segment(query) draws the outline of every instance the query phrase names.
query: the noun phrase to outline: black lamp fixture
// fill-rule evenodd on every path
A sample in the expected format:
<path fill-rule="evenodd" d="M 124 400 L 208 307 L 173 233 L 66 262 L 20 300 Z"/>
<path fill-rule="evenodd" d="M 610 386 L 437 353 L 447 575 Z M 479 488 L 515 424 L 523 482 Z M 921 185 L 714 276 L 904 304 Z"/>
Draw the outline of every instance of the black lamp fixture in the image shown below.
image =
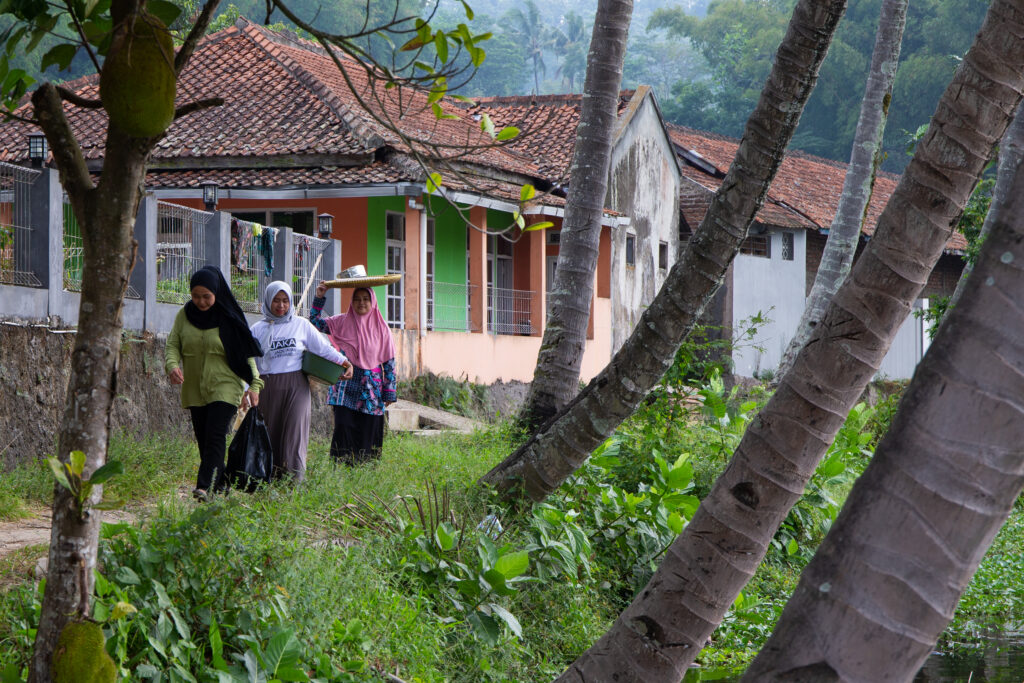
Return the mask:
<path fill-rule="evenodd" d="M 324 213 L 318 215 L 318 233 L 321 239 L 326 239 L 330 238 L 332 231 L 333 215 Z"/>
<path fill-rule="evenodd" d="M 216 209 L 218 198 L 218 184 L 211 181 L 205 181 L 200 183 L 202 194 L 203 203 L 208 211 L 212 211 Z"/>
<path fill-rule="evenodd" d="M 46 159 L 48 151 L 47 141 L 45 135 L 41 133 L 28 134 L 29 158 L 32 165 L 40 168 L 44 163 Z"/>

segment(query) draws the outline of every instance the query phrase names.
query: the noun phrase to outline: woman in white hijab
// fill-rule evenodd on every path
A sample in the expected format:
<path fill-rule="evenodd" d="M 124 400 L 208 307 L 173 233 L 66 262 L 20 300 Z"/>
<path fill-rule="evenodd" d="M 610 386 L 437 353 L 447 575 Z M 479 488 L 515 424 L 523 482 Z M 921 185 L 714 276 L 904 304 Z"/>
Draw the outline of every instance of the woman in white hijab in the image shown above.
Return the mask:
<path fill-rule="evenodd" d="M 351 377 L 352 369 L 345 355 L 339 353 L 307 319 L 295 316 L 291 288 L 283 281 L 274 281 L 267 286 L 261 304 L 263 319 L 252 326 L 251 332 L 260 343 L 263 353 L 258 364 L 260 375 L 264 382 L 259 408 L 267 426 L 274 455 L 275 473 L 279 476 L 289 473 L 299 483 L 304 477 L 311 416 L 311 399 L 309 382 L 301 369 L 303 353 L 306 349 L 317 355 L 345 366 L 347 376 Z"/>

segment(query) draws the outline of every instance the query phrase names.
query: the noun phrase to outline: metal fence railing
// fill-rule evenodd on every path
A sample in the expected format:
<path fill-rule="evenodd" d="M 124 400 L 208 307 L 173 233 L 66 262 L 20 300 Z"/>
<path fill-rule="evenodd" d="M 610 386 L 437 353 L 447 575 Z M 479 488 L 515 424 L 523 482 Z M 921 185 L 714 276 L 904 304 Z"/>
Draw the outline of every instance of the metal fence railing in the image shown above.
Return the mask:
<path fill-rule="evenodd" d="M 293 278 L 292 287 L 295 305 L 298 306 L 303 293 L 309 287 L 301 307 L 297 307 L 296 314 L 305 317 L 308 313 L 315 294 L 313 289 L 319 281 L 331 278 L 325 277 L 324 258 L 326 251 L 331 244 L 331 240 L 292 233 L 292 254 Z"/>
<path fill-rule="evenodd" d="M 488 330 L 491 334 L 512 335 L 532 335 L 535 331 L 531 321 L 530 305 L 535 292 L 528 290 L 520 290 L 500 288 L 488 286 Z"/>
<path fill-rule="evenodd" d="M 63 288 L 70 291 L 81 291 L 83 264 L 83 247 L 81 231 L 69 201 L 65 194 L 62 207 L 63 225 Z"/>
<path fill-rule="evenodd" d="M 476 285 L 437 282 L 427 279 L 427 328 L 431 330 L 446 331 L 458 331 L 462 332 L 475 331 L 472 327 L 470 309 L 471 294 Z"/>
<path fill-rule="evenodd" d="M 206 241 L 206 227 L 213 213 L 160 201 L 157 205 L 156 262 L 157 267 L 156 298 L 158 302 L 179 304 L 187 302 L 190 298 L 189 282 L 192 274 L 206 263 L 205 245 Z"/>
<path fill-rule="evenodd" d="M 238 219 L 231 219 L 231 286 L 233 294 L 243 310 L 252 313 L 260 313 L 260 301 L 267 284 L 273 280 L 274 260 L 283 256 L 274 252 L 275 240 L 278 229 Z"/>
<path fill-rule="evenodd" d="M 0 283 L 27 286 L 38 286 L 42 284 L 31 265 L 32 242 L 31 215 L 31 186 L 41 171 L 0 162 Z M 36 248 L 45 248 L 44 244 Z"/>

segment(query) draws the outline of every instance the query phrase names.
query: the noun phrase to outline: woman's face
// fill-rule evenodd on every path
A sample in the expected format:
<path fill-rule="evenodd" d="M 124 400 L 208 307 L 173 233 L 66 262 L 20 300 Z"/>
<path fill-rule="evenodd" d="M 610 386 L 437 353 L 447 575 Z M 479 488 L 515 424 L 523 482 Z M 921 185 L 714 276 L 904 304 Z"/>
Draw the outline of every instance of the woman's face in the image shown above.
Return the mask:
<path fill-rule="evenodd" d="M 365 289 L 357 289 L 353 295 L 352 304 L 354 312 L 359 315 L 364 315 L 370 312 L 371 308 L 371 296 L 369 291 Z"/>
<path fill-rule="evenodd" d="M 271 312 L 273 315 L 278 317 L 286 315 L 290 309 L 290 299 L 287 293 L 282 290 L 275 295 L 271 303 Z"/>
<path fill-rule="evenodd" d="M 202 286 L 196 286 L 191 289 L 191 296 L 193 304 L 201 311 L 206 312 L 215 302 L 215 296 L 213 292 Z"/>

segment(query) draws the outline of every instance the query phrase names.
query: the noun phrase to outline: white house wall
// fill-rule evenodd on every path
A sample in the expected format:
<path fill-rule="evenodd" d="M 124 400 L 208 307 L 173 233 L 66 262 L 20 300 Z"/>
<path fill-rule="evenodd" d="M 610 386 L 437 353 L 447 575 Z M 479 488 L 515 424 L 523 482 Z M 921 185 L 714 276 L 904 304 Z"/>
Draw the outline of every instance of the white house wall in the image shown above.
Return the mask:
<path fill-rule="evenodd" d="M 782 260 L 782 231 L 765 233 L 771 241 L 770 258 L 742 254 L 738 254 L 733 265 L 733 330 L 736 335 L 744 329 L 744 321 L 760 313 L 770 321 L 758 326 L 752 341 L 744 341 L 733 353 L 736 374 L 747 377 L 756 377 L 777 367 L 802 314 L 805 302 L 806 236 L 805 231 L 791 231 L 794 239 L 793 260 Z"/>
<path fill-rule="evenodd" d="M 911 377 L 927 346 L 929 341 L 924 330 L 925 322 L 919 317 L 911 313 L 904 321 L 897 334 L 887 354 L 880 365 L 878 376 L 882 378 L 895 379 L 907 379 Z M 927 306 L 927 300 L 919 300 L 915 305 L 914 311 Z"/>
<path fill-rule="evenodd" d="M 612 344 L 613 353 L 625 342 L 645 308 L 655 296 L 678 254 L 678 199 L 680 176 L 673 149 L 670 145 L 653 98 L 649 96 L 644 98 L 613 148 L 607 206 L 630 219 L 630 225 L 613 229 L 611 260 Z M 636 264 L 630 268 L 625 262 L 627 233 L 635 237 Z M 663 241 L 668 248 L 667 268 L 659 269 L 659 245 Z"/>

